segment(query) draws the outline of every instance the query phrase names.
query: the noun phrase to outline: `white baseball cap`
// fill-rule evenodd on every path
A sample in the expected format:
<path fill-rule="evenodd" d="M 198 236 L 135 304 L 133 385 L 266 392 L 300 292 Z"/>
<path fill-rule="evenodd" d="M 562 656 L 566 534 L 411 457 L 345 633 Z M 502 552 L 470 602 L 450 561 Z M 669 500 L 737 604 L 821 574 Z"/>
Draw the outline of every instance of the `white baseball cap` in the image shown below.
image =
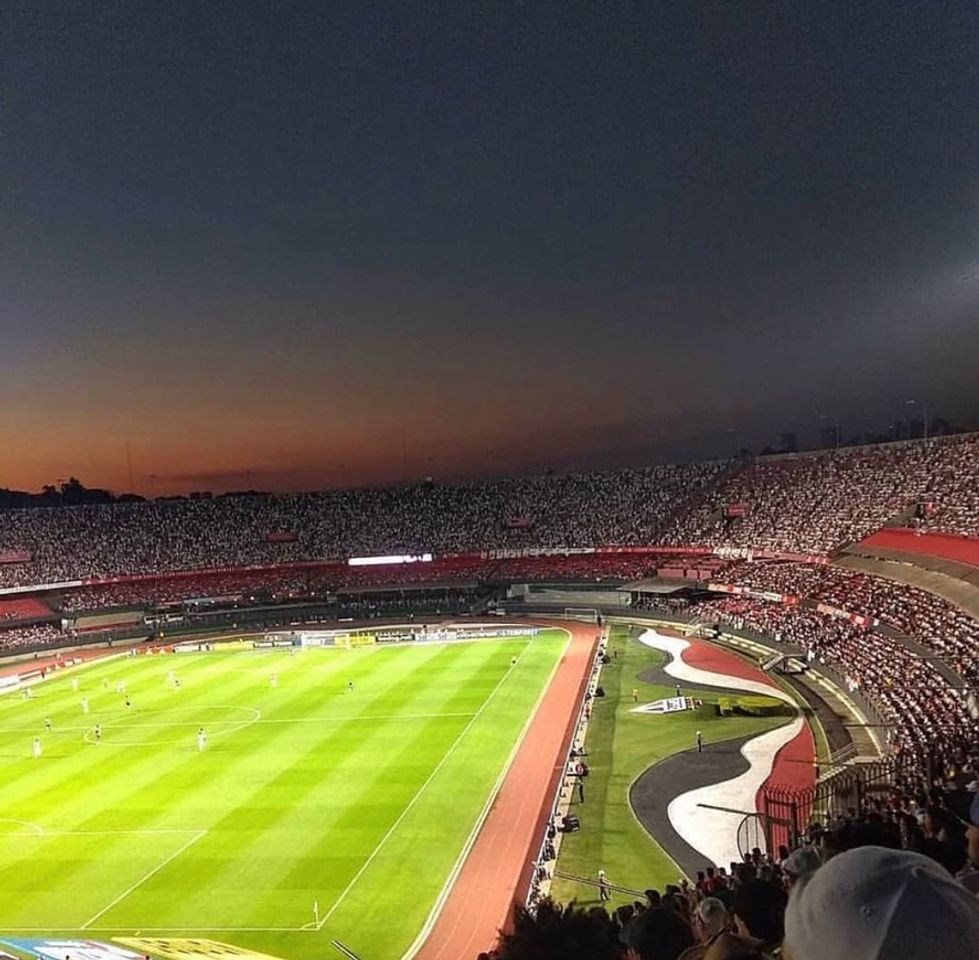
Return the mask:
<path fill-rule="evenodd" d="M 824 960 L 838 957 L 850 960 L 975 960 L 979 955 L 979 902 L 934 861 L 918 853 L 868 846 L 837 855 L 794 888 L 785 917 L 785 944 L 794 960 Z"/>

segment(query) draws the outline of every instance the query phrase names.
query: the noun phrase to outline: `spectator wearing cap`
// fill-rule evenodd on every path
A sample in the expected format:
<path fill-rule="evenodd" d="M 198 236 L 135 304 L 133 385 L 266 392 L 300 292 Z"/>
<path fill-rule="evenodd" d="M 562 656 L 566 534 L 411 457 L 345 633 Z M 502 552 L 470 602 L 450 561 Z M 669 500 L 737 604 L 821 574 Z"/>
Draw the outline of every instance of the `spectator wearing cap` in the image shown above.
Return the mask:
<path fill-rule="evenodd" d="M 788 960 L 827 960 L 834 957 L 849 960 L 975 960 L 979 955 L 979 902 L 934 861 L 918 853 L 871 846 L 862 847 L 839 854 L 794 888 L 785 916 L 785 939 L 783 955 Z"/>

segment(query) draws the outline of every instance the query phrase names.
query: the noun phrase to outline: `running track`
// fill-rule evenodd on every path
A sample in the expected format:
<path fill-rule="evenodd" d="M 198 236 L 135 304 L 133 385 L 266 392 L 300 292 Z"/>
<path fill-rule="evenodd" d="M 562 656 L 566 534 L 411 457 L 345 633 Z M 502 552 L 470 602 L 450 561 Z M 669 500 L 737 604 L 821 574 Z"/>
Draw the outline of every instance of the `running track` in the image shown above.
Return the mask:
<path fill-rule="evenodd" d="M 428 936 L 415 956 L 416 960 L 474 960 L 480 952 L 491 950 L 498 940 L 499 930 L 507 924 L 514 900 L 525 896 L 530 877 L 530 864 L 550 810 L 554 787 L 562 774 L 577 706 L 584 693 L 599 632 L 594 626 L 534 620 L 543 625 L 561 626 L 572 633 L 571 641 L 536 712 L 499 793 Z"/>

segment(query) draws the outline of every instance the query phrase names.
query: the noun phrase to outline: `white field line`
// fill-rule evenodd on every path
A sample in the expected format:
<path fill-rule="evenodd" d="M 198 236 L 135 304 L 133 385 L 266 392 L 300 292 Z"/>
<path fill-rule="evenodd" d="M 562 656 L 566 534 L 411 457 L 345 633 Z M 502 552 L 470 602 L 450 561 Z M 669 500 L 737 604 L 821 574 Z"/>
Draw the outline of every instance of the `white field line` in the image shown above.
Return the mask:
<path fill-rule="evenodd" d="M 370 715 L 357 715 L 343 716 L 264 719 L 256 722 L 262 724 L 317 723 L 363 721 L 414 720 L 449 718 L 465 718 L 475 716 L 473 712 L 437 712 L 433 713 Z"/>
<path fill-rule="evenodd" d="M 0 834 L 0 837 L 9 836 L 28 836 L 32 835 L 39 836 L 44 835 L 45 832 L 43 827 L 35 822 L 12 818 L 0 817 L 0 823 L 11 823 L 19 826 L 28 828 L 33 833 L 16 833 Z"/>
<path fill-rule="evenodd" d="M 447 718 L 466 718 L 474 716 L 473 712 L 451 712 L 445 713 L 390 714 L 386 715 L 353 715 L 322 717 L 283 718 L 211 721 L 209 726 L 218 728 L 224 725 L 235 725 L 242 729 L 248 725 L 350 722 L 359 721 L 420 720 Z M 167 723 L 141 723 L 107 722 L 102 725 L 104 730 L 124 730 L 150 728 L 164 728 L 187 726 L 195 727 L 200 725 L 199 720 L 180 720 Z M 61 732 L 91 732 L 92 725 L 59 727 L 53 731 L 54 735 Z M 11 733 L 36 733 L 36 727 L 27 728 L 0 728 L 0 734 Z"/>
<path fill-rule="evenodd" d="M 555 662 L 547 681 L 544 685 L 483 807 L 478 816 L 468 837 L 419 934 L 403 955 L 401 960 L 411 960 L 425 943 L 440 915 L 451 891 L 499 793 L 562 661 L 572 641 L 572 635 L 568 632 L 568 638 L 564 647 Z"/>
<path fill-rule="evenodd" d="M 94 915 L 80 927 L 81 931 L 87 929 L 100 918 L 132 893 L 140 886 L 206 835 L 208 831 L 204 829 L 196 832 L 191 838 L 142 877 L 130 886 Z"/>
<path fill-rule="evenodd" d="M 514 670 L 515 665 L 511 665 L 444 754 L 438 763 L 418 789 L 340 894 L 337 899 L 315 927 L 317 931 L 321 929 L 342 903 L 401 823 L 482 714 Z M 515 659 L 519 663 L 524 650 Z"/>

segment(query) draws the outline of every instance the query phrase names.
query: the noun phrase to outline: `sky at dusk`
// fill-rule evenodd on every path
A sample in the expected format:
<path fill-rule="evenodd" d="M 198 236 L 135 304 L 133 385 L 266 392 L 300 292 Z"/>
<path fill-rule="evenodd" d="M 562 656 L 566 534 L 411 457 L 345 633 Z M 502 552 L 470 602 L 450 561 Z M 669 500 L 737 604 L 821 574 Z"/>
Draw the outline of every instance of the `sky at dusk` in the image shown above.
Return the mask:
<path fill-rule="evenodd" d="M 422 4 L 199 2 L 69 4 L 10 0 L 0 11 L 0 485 L 32 489 L 70 474 L 116 489 L 151 493 L 250 486 L 279 489 L 608 464 L 728 454 L 738 442 L 763 445 L 784 429 L 819 431 L 821 415 L 854 432 L 906 415 L 908 398 L 966 426 L 979 422 L 979 7 L 974 4 L 663 3 Z"/>

